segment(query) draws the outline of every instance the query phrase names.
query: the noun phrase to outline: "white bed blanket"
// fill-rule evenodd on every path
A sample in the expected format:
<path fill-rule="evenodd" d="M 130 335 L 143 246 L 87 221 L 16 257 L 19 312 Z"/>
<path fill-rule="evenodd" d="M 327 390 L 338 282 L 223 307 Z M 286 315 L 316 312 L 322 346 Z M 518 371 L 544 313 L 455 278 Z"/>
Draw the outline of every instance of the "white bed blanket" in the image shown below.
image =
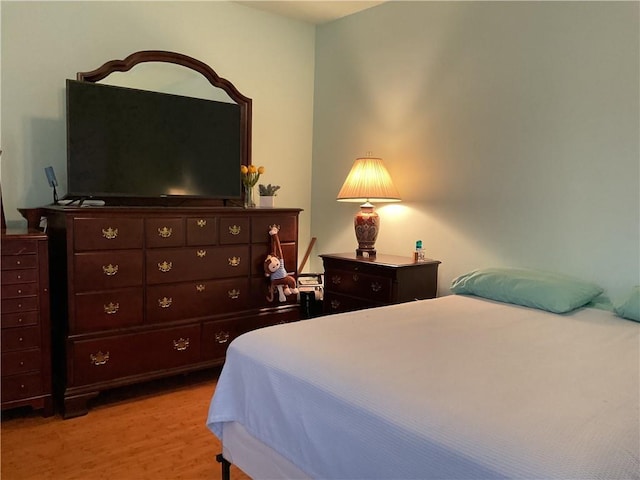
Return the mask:
<path fill-rule="evenodd" d="M 209 411 L 207 426 L 223 441 L 221 423 L 234 421 L 315 479 L 476 479 L 499 478 L 542 479 L 640 479 L 640 324 L 615 317 L 612 313 L 588 308 L 561 315 L 464 296 L 451 296 L 319 318 L 250 332 L 231 342 Z"/>

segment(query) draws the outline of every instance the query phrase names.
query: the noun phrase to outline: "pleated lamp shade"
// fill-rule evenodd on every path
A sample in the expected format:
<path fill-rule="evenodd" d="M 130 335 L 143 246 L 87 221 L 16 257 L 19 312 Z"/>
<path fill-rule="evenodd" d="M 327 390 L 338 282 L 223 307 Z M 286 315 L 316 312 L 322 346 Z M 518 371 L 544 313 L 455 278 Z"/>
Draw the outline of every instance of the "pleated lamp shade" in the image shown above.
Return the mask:
<path fill-rule="evenodd" d="M 375 243 L 380 227 L 380 219 L 371 202 L 395 202 L 400 201 L 399 195 L 381 158 L 364 157 L 356 159 L 337 197 L 337 201 L 350 202 L 364 202 L 354 219 L 354 224 L 358 247 L 355 254 L 360 257 L 366 256 L 371 257 L 376 257 Z"/>
<path fill-rule="evenodd" d="M 356 159 L 337 197 L 337 201 L 356 202 L 393 202 L 400 201 L 399 195 L 381 158 L 367 158 Z"/>

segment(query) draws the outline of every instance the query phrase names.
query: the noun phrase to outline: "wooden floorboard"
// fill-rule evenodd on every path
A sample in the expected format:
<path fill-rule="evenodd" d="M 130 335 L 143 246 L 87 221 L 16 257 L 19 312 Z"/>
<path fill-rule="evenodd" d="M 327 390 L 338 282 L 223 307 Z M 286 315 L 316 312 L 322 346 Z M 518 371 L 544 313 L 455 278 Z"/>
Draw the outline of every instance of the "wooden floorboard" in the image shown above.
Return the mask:
<path fill-rule="evenodd" d="M 154 479 L 217 480 L 221 478 L 221 469 L 214 456 L 222 451 L 220 442 L 205 426 L 210 399 L 214 391 L 219 370 L 215 369 L 103 392 L 92 402 L 88 415 L 63 421 L 59 414 L 47 419 L 27 408 L 3 411 L 0 432 L 1 454 L 0 476 L 4 480 L 41 479 L 80 480 L 139 480 Z M 231 480 L 248 480 L 249 476 L 232 466 Z"/>

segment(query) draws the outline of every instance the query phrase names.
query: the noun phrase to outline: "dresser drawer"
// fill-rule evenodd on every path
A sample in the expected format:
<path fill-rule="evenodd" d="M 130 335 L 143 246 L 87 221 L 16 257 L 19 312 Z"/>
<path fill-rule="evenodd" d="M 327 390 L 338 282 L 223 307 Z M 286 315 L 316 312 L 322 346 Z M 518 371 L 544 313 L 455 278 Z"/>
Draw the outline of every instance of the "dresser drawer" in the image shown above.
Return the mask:
<path fill-rule="evenodd" d="M 2 351 L 5 352 L 39 347 L 41 340 L 39 326 L 30 326 L 28 327 L 23 327 L 4 329 L 2 331 L 2 337 L 1 341 Z"/>
<path fill-rule="evenodd" d="M 251 244 L 252 260 L 252 270 L 251 274 L 255 276 L 256 275 L 264 277 L 264 262 L 266 258 L 270 253 L 270 245 Z M 281 244 L 281 246 L 287 272 L 297 272 L 297 244 L 286 244 Z"/>
<path fill-rule="evenodd" d="M 325 277 L 325 288 L 327 291 L 341 293 L 354 296 L 362 297 L 377 302 L 383 303 L 391 301 L 392 287 L 392 279 L 380 276 L 365 274 L 358 271 L 339 271 L 327 270 Z"/>
<path fill-rule="evenodd" d="M 1 277 L 2 285 L 36 282 L 38 278 L 38 270 L 34 268 L 30 269 L 20 270 L 3 270 L 1 273 Z M 5 257 L 2 257 L 3 262 Z"/>
<path fill-rule="evenodd" d="M 2 376 L 21 374 L 31 371 L 40 371 L 42 359 L 40 349 L 38 348 L 31 349 L 11 352 L 2 353 L 1 359 L 2 363 Z"/>
<path fill-rule="evenodd" d="M 38 294 L 38 287 L 37 283 L 25 283 L 7 284 L 3 283 L 1 287 L 1 294 L 2 298 L 18 297 L 29 296 Z"/>
<path fill-rule="evenodd" d="M 126 218 L 110 217 L 108 218 L 74 218 L 73 223 L 73 243 L 75 251 L 92 250 L 109 250 L 140 248 L 143 246 L 144 230 L 142 218 Z"/>
<path fill-rule="evenodd" d="M 202 245 L 214 245 L 218 243 L 217 233 L 218 233 L 216 217 L 190 217 L 186 219 L 186 235 L 187 245 L 191 246 Z"/>
<path fill-rule="evenodd" d="M 239 319 L 228 320 L 213 322 L 208 322 L 203 324 L 202 335 L 202 359 L 206 360 L 221 359 L 225 356 L 227 348 L 231 341 L 240 335 L 250 330 L 250 326 Z"/>
<path fill-rule="evenodd" d="M 1 303 L 1 310 L 3 314 L 8 313 L 17 313 L 33 311 L 37 311 L 39 304 L 39 300 L 37 296 L 27 296 L 29 297 L 7 298 L 8 299 L 2 298 Z"/>
<path fill-rule="evenodd" d="M 209 316 L 247 309 L 250 301 L 248 282 L 248 278 L 234 278 L 227 280 L 214 280 L 174 284 L 166 284 L 151 286 L 147 290 L 146 313 L 147 322 L 151 323 L 171 321 L 186 318 L 193 318 Z"/>
<path fill-rule="evenodd" d="M 8 402 L 40 395 L 44 393 L 43 382 L 43 376 L 38 372 L 34 372 L 32 373 L 2 377 L 1 385 L 2 387 L 1 400 L 3 402 Z"/>
<path fill-rule="evenodd" d="M 177 249 L 157 249 L 147 251 L 146 266 L 146 278 L 148 284 L 171 283 L 203 279 L 232 277 L 248 275 L 250 264 L 249 247 L 245 245 L 238 246 L 208 247 Z"/>
<path fill-rule="evenodd" d="M 78 253 L 74 255 L 74 271 L 76 291 L 81 292 L 102 290 L 142 285 L 143 277 L 143 255 L 141 250 L 126 251 L 122 250 L 117 251 Z"/>
<path fill-rule="evenodd" d="M 219 221 L 220 223 L 220 237 L 219 242 L 221 245 L 249 243 L 250 237 L 250 222 L 248 217 L 221 217 Z"/>
<path fill-rule="evenodd" d="M 8 238 L 3 238 L 2 245 L 2 259 L 3 267 L 4 269 L 5 256 L 32 254 L 36 254 L 38 250 L 38 240 L 19 238 Z"/>
<path fill-rule="evenodd" d="M 37 255 L 17 255 L 13 256 L 9 255 L 2 255 L 1 261 L 2 261 L 2 271 L 9 270 L 32 269 L 37 267 Z"/>
<path fill-rule="evenodd" d="M 181 218 L 147 218 L 145 221 L 145 241 L 148 248 L 166 247 L 183 246 L 185 242 L 185 233 L 184 220 Z"/>
<path fill-rule="evenodd" d="M 101 292 L 76 294 L 74 298 L 75 308 L 75 318 L 71 318 L 69 328 L 71 334 L 91 332 L 127 327 L 142 324 L 143 320 L 143 292 L 141 287 L 135 287 L 124 289 L 117 289 Z"/>
<path fill-rule="evenodd" d="M 144 333 L 107 337 L 99 339 L 72 342 L 71 347 L 73 366 L 69 381 L 72 386 L 85 385 L 113 379 L 187 365 L 200 360 L 200 324 L 182 327 L 156 330 Z"/>
<path fill-rule="evenodd" d="M 1 315 L 1 324 L 2 328 L 24 326 L 37 325 L 39 320 L 39 311 L 12 313 L 7 313 L 3 311 Z"/>
<path fill-rule="evenodd" d="M 278 236 L 281 242 L 293 242 L 297 241 L 297 216 L 293 215 L 261 215 L 252 218 L 252 232 L 251 243 L 270 243 L 270 237 L 269 232 L 272 226 L 276 225 L 279 229 Z"/>

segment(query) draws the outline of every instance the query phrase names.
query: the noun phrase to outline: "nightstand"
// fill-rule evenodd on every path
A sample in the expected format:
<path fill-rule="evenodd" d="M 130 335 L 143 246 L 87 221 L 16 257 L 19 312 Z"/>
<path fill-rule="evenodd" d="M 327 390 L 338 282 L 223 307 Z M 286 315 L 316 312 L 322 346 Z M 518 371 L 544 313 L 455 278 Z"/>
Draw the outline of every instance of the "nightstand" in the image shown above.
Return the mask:
<path fill-rule="evenodd" d="M 378 254 L 375 258 L 359 257 L 352 253 L 324 254 L 319 256 L 323 259 L 325 274 L 324 313 L 336 313 L 423 299 L 435 298 L 437 292 L 437 272 L 440 261 L 430 259 L 423 262 L 416 262 L 409 257 Z"/>

